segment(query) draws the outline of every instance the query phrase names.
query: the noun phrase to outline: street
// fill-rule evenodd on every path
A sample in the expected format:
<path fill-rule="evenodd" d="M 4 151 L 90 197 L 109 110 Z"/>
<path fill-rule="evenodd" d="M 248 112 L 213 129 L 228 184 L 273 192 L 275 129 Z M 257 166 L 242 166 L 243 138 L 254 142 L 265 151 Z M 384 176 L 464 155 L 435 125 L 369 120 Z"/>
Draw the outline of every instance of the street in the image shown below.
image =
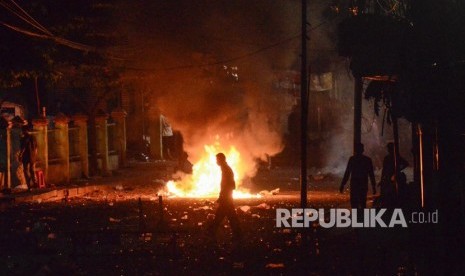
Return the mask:
<path fill-rule="evenodd" d="M 216 199 L 163 198 L 161 206 L 156 193 L 160 186 L 157 179 L 148 179 L 142 184 L 140 179 L 117 184 L 111 191 L 96 191 L 87 195 L 54 202 L 31 203 L 3 206 L 1 220 L 0 265 L 2 275 L 157 275 L 188 273 L 196 275 L 203 274 L 255 274 L 368 275 L 407 275 L 425 268 L 425 260 L 430 257 L 425 249 L 428 240 L 411 236 L 413 229 L 386 229 L 322 228 L 314 223 L 308 230 L 275 227 L 275 208 L 297 208 L 300 204 L 297 170 L 289 168 L 276 168 L 270 171 L 262 170 L 251 182 L 255 191 L 280 188 L 280 193 L 252 199 L 238 199 L 235 203 L 245 238 L 239 243 L 233 243 L 228 222 L 218 232 L 217 240 L 206 235 L 206 227 L 213 217 Z M 348 208 L 348 193 L 341 195 L 336 192 L 340 179 L 330 175 L 310 176 L 309 208 Z M 154 178 L 158 175 L 144 170 Z"/>
<path fill-rule="evenodd" d="M 0 243 L 0 275 L 442 275 L 465 275 L 465 60 L 465 1 L 450 0 L 340 1 L 254 1 L 246 0 L 188 1 L 32 0 L 28 1 L 0 0 Z"/>

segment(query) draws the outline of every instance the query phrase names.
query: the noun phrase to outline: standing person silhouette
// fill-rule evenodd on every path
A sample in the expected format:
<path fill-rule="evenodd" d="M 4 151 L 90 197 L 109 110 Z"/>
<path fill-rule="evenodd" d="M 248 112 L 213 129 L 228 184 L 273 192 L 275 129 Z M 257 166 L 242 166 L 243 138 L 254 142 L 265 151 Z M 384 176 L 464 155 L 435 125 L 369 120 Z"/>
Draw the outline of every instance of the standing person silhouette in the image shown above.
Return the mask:
<path fill-rule="evenodd" d="M 233 191 L 235 188 L 234 174 L 232 170 L 229 166 L 223 153 L 218 153 L 216 156 L 216 161 L 218 165 L 221 169 L 222 174 L 221 181 L 221 188 L 217 202 L 218 203 L 218 207 L 215 214 L 215 218 L 212 224 L 209 229 L 209 234 L 215 235 L 218 228 L 221 223 L 225 217 L 228 217 L 232 230 L 233 234 L 233 239 L 238 240 L 242 237 L 241 228 L 240 230 L 239 221 L 234 207 L 233 198 Z"/>
<path fill-rule="evenodd" d="M 391 142 L 387 144 L 387 149 L 388 153 L 383 161 L 383 165 L 380 183 L 377 185 L 381 186 L 380 197 L 382 206 L 390 208 L 395 206 L 396 202 L 397 192 L 401 200 L 406 200 L 405 197 L 407 181 L 404 173 L 402 172 L 409 164 L 405 159 L 398 154 L 397 167 L 398 171 L 396 175 L 396 168 L 395 147 L 394 143 Z M 398 190 L 396 193 L 396 185 Z"/>
<path fill-rule="evenodd" d="M 344 187 L 348 180 L 350 175 L 350 196 L 351 208 L 362 209 L 366 208 L 366 201 L 368 189 L 368 177 L 371 181 L 373 194 L 376 194 L 376 183 L 373 168 L 372 162 L 371 158 L 363 155 L 364 149 L 364 145 L 360 143 L 355 145 L 355 154 L 349 159 L 347 167 L 342 181 L 340 187 L 340 193 L 344 193 L 343 192 Z"/>
<path fill-rule="evenodd" d="M 37 143 L 34 137 L 28 132 L 28 127 L 23 125 L 22 130 L 22 136 L 20 139 L 20 151 L 18 156 L 19 160 L 22 164 L 27 187 L 28 187 L 28 190 L 31 190 L 31 182 L 34 187 L 37 183 L 35 178 L 34 165 L 36 160 L 37 152 Z"/>

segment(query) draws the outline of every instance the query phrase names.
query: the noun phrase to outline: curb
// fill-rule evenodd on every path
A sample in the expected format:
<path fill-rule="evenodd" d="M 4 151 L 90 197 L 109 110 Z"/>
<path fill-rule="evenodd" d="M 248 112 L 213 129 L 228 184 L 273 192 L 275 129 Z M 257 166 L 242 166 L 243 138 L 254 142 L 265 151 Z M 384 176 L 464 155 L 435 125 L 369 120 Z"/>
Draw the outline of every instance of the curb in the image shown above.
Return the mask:
<path fill-rule="evenodd" d="M 0 201 L 6 201 L 18 203 L 38 202 L 49 201 L 56 201 L 64 199 L 78 196 L 82 196 L 98 190 L 109 191 L 114 190 L 114 184 L 108 185 L 94 185 L 78 187 L 73 187 L 56 189 L 36 194 L 14 195 L 10 195 L 0 196 Z"/>
<path fill-rule="evenodd" d="M 144 175 L 133 175 L 133 176 L 126 178 L 117 177 L 112 179 L 108 179 L 100 183 L 83 186 L 79 186 L 57 187 L 51 190 L 47 189 L 41 190 L 36 190 L 31 193 L 17 193 L 0 195 L 0 202 L 27 203 L 49 201 L 57 201 L 72 197 L 81 196 L 100 190 L 101 191 L 114 191 L 117 185 L 123 185 L 127 181 L 134 181 L 135 179 L 144 178 Z M 142 163 L 144 167 L 151 166 L 153 170 L 161 170 L 166 171 L 172 169 L 173 164 L 156 162 L 157 163 Z"/>

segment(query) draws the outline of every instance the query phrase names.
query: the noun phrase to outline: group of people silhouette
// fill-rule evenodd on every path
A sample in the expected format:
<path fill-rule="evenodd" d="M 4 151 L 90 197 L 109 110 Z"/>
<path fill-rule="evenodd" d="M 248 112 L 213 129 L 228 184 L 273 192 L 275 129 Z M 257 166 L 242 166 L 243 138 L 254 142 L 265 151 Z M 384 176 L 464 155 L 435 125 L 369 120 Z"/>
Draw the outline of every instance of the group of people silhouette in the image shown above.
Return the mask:
<path fill-rule="evenodd" d="M 376 183 L 372 159 L 364 154 L 364 145 L 361 143 L 356 143 L 354 149 L 354 155 L 350 157 L 339 189 L 340 193 L 344 193 L 344 187 L 350 179 L 350 204 L 352 209 L 366 209 L 368 189 L 370 180 L 373 195 L 377 194 L 377 185 L 380 189 L 380 195 L 375 202 L 375 207 L 389 208 L 402 207 L 403 201 L 405 201 L 407 190 L 406 175 L 402 171 L 409 165 L 407 161 L 399 155 L 396 151 L 394 143 L 387 143 L 387 150 L 388 154 L 384 157 L 380 183 Z M 222 153 L 216 154 L 216 161 L 222 172 L 219 197 L 217 201 L 218 205 L 214 219 L 208 229 L 208 235 L 213 238 L 217 230 L 224 218 L 227 217 L 231 225 L 234 239 L 239 240 L 242 236 L 238 218 L 234 207 L 233 198 L 233 190 L 236 188 L 234 178 L 234 173 L 226 161 L 226 156 Z"/>
<path fill-rule="evenodd" d="M 339 189 L 343 194 L 344 188 L 350 177 L 350 199 L 351 207 L 355 209 L 361 209 L 366 208 L 367 195 L 368 191 L 368 180 L 370 180 L 372 189 L 373 196 L 377 192 L 376 187 L 380 186 L 380 196 L 375 202 L 376 207 L 392 208 L 402 205 L 406 195 L 407 182 L 406 175 L 402 171 L 410 164 L 396 152 L 394 143 L 387 143 L 387 149 L 388 153 L 384 159 L 383 164 L 380 182 L 376 186 L 373 164 L 371 158 L 363 154 L 364 150 L 364 145 L 360 143 L 356 143 L 354 149 L 354 155 L 350 157 Z"/>

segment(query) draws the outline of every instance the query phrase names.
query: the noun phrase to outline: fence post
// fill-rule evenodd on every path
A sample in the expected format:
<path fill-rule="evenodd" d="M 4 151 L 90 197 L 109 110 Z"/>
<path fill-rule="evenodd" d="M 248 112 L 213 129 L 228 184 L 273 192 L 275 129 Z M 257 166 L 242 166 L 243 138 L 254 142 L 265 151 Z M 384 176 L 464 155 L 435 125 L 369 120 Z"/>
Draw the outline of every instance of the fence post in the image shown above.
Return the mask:
<path fill-rule="evenodd" d="M 102 166 L 102 175 L 108 176 L 111 175 L 109 160 L 108 134 L 107 125 L 107 121 L 108 115 L 103 113 L 96 116 L 95 120 L 97 131 L 98 148 L 98 152 L 100 153 L 101 162 Z"/>
<path fill-rule="evenodd" d="M 37 155 L 37 164 L 43 168 L 44 175 L 46 183 L 48 180 L 48 138 L 47 136 L 48 120 L 44 117 L 40 118 L 34 119 L 32 121 L 33 125 L 33 129 L 36 133 L 37 149 L 38 150 Z"/>
<path fill-rule="evenodd" d="M 8 133 L 9 149 L 9 170 L 11 178 L 10 177 L 11 182 L 11 186 L 15 186 L 23 184 L 24 181 L 21 181 L 23 173 L 19 174 L 18 170 L 21 163 L 18 158 L 18 154 L 20 151 L 20 142 L 22 134 L 22 127 L 27 125 L 27 121 L 23 120 L 20 116 L 16 116 L 10 121 L 10 125 Z"/>
<path fill-rule="evenodd" d="M 81 164 L 81 168 L 82 176 L 86 178 L 90 177 L 89 176 L 89 167 L 88 144 L 87 122 L 88 118 L 86 115 L 81 114 L 77 114 L 73 116 L 72 117 L 72 121 L 73 119 L 75 125 L 79 127 L 79 143 L 78 148 Z"/>
<path fill-rule="evenodd" d="M 11 188 L 10 162 L 10 144 L 11 146 L 10 135 L 11 123 L 6 120 L 5 118 L 1 117 L 0 120 L 0 154 L 1 152 L 0 161 L 1 165 L 3 174 L 0 180 L 1 181 L 0 186 L 2 188 Z"/>
<path fill-rule="evenodd" d="M 116 124 L 116 130 L 115 128 L 116 134 L 116 144 L 115 144 L 118 151 L 120 166 L 121 167 L 127 166 L 126 165 L 126 123 L 125 119 L 127 114 L 123 109 L 118 109 L 111 112 L 111 116 L 115 122 Z"/>
<path fill-rule="evenodd" d="M 7 145 L 7 188 L 12 188 L 12 174 L 11 166 L 12 146 L 11 135 L 12 123 L 8 121 L 8 125 L 6 133 Z"/>
<path fill-rule="evenodd" d="M 55 147 L 59 157 L 60 161 L 59 169 L 60 175 L 59 179 L 64 182 L 68 183 L 70 179 L 70 174 L 69 151 L 69 137 L 68 126 L 69 118 L 62 113 L 58 113 L 54 118 L 56 133 L 57 144 L 51 146 Z"/>

